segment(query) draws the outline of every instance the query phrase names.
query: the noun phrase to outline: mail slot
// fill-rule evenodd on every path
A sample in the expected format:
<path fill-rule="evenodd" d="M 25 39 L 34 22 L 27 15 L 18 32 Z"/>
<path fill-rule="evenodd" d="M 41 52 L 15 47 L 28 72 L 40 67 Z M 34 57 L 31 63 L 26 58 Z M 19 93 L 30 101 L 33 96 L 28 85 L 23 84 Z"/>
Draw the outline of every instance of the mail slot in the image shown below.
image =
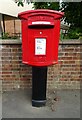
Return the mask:
<path fill-rule="evenodd" d="M 64 13 L 52 10 L 30 10 L 25 12 L 19 13 L 18 17 L 21 19 L 22 19 L 22 49 L 23 55 L 22 60 L 23 58 L 23 63 L 28 64 L 34 66 L 47 66 L 49 65 L 58 63 L 58 47 L 60 32 L 60 18 L 62 18 L 63 14 Z"/>

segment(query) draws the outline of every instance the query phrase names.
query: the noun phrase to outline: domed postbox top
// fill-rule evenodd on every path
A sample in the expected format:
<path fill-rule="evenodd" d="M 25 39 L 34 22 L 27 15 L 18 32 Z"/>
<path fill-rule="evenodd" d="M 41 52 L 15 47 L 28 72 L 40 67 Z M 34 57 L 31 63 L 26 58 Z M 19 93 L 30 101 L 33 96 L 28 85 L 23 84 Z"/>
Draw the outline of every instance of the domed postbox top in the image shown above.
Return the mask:
<path fill-rule="evenodd" d="M 47 15 L 48 16 L 53 16 L 55 20 L 56 19 L 60 19 L 64 16 L 64 12 L 57 11 L 53 10 L 43 9 L 38 9 L 34 10 L 30 10 L 19 13 L 18 16 L 20 19 L 28 19 L 29 16 L 44 15 L 43 16 Z"/>

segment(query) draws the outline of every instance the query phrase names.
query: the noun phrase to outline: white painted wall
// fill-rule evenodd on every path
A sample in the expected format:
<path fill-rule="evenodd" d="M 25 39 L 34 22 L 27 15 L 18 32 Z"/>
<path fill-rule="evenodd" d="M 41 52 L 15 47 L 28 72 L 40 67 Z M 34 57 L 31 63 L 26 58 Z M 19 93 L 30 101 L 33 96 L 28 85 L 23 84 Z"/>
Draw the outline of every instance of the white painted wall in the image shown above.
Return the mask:
<path fill-rule="evenodd" d="M 0 0 L 0 13 L 3 14 L 4 14 L 17 17 L 18 15 L 18 13 L 29 10 L 33 9 L 32 6 L 33 8 L 33 4 L 29 4 L 28 6 L 28 4 L 24 4 L 24 7 L 20 6 L 18 7 L 16 3 L 15 4 L 14 0 Z"/>

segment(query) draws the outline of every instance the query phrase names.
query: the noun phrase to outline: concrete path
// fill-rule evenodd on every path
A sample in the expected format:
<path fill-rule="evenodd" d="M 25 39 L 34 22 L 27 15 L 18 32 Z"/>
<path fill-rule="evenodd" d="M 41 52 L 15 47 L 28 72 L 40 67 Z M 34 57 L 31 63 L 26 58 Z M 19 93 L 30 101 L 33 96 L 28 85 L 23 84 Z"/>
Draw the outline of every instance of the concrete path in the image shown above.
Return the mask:
<path fill-rule="evenodd" d="M 2 114 L 3 118 L 80 118 L 80 91 L 78 90 L 57 90 L 57 93 L 56 94 L 59 98 L 59 100 L 55 102 L 55 111 L 52 111 L 50 107 L 47 104 L 45 107 L 35 108 L 37 107 L 32 107 L 31 102 L 31 90 L 18 90 L 20 91 L 11 92 L 7 92 L 3 93 L 2 106 Z"/>
<path fill-rule="evenodd" d="M 0 120 L 1 120 L 2 116 L 2 95 L 0 91 Z"/>

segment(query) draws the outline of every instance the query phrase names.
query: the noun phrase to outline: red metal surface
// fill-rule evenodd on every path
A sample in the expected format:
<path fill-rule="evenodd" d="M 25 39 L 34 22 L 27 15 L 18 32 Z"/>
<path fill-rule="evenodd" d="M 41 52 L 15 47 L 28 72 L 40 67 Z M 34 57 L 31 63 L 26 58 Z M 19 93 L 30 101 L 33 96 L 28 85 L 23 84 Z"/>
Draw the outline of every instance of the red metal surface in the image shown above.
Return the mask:
<path fill-rule="evenodd" d="M 50 10 L 30 10 L 32 11 L 28 11 L 21 13 L 18 15 L 21 20 L 22 18 L 22 45 L 23 59 L 23 63 L 28 64 L 34 66 L 47 66 L 52 64 L 56 64 L 58 61 L 58 48 L 60 29 L 60 18 L 64 17 L 63 16 L 63 13 L 61 12 Z"/>

